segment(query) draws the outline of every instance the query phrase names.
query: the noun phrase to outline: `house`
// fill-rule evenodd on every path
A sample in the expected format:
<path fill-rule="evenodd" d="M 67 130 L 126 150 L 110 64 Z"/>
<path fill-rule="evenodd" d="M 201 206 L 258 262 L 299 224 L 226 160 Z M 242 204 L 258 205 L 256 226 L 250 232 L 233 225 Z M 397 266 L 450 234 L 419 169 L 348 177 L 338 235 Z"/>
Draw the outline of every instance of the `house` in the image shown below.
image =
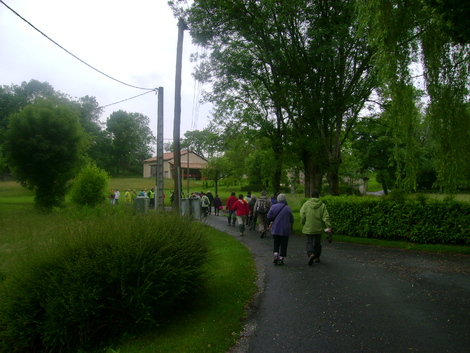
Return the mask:
<path fill-rule="evenodd" d="M 201 180 L 201 170 L 207 166 L 208 162 L 205 158 L 191 151 L 181 151 L 181 173 L 183 179 L 187 179 L 188 173 L 190 179 Z M 174 174 L 174 152 L 163 153 L 163 172 L 164 178 L 172 179 Z M 143 178 L 156 178 L 156 156 L 143 161 Z"/>

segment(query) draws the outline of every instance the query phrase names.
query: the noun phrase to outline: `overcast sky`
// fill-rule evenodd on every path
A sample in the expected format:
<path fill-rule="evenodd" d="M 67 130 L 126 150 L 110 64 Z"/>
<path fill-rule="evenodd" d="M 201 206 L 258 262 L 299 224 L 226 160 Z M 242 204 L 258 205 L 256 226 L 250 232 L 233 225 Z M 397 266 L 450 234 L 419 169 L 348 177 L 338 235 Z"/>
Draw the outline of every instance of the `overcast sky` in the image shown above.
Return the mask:
<path fill-rule="evenodd" d="M 164 87 L 164 139 L 173 139 L 174 100 L 177 34 L 177 22 L 165 0 L 1 0 L 48 37 L 88 64 L 108 75 L 127 84 L 144 88 Z M 24 81 L 36 80 L 50 83 L 56 90 L 75 98 L 87 95 L 95 97 L 100 105 L 104 106 L 147 92 L 117 82 L 93 70 L 60 48 L 0 3 L 0 85 L 19 85 Z M 191 44 L 190 33 L 186 31 L 184 37 L 182 95 L 181 138 L 186 131 L 201 130 L 208 125 L 211 105 L 199 103 L 201 87 L 191 76 L 194 64 L 190 62 L 190 55 L 202 50 Z M 153 92 L 138 98 L 107 107 L 100 120 L 105 121 L 113 111 L 122 110 L 141 113 L 150 118 L 152 129 L 156 137 L 157 97 Z"/>

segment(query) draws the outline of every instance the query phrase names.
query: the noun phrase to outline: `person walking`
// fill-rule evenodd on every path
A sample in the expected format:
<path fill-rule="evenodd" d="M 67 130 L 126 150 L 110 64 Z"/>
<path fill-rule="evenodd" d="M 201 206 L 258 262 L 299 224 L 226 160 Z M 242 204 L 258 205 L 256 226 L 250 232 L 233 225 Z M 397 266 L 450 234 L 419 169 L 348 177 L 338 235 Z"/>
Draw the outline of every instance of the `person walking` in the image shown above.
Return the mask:
<path fill-rule="evenodd" d="M 312 193 L 312 198 L 306 201 L 302 206 L 300 212 L 300 218 L 302 226 L 302 233 L 306 235 L 307 240 L 306 245 L 307 256 L 309 256 L 308 265 L 312 267 L 313 262 L 319 263 L 322 250 L 321 239 L 324 232 L 331 234 L 331 223 L 328 211 L 326 206 L 319 198 L 319 191 L 315 190 Z"/>
<path fill-rule="evenodd" d="M 127 189 L 124 196 L 125 200 L 125 203 L 128 205 L 132 204 L 131 203 L 131 196 L 130 189 Z"/>
<path fill-rule="evenodd" d="M 149 208 L 151 209 L 155 209 L 155 195 L 154 188 L 150 188 L 152 189 L 149 191 L 147 196 L 149 197 Z"/>
<path fill-rule="evenodd" d="M 209 200 L 209 204 L 208 213 L 210 216 L 212 212 L 212 206 L 214 197 L 210 190 L 208 192 L 207 190 L 206 196 L 207 196 Z"/>
<path fill-rule="evenodd" d="M 116 187 L 115 191 L 114 204 L 117 205 L 119 203 L 120 193 L 118 189 Z"/>
<path fill-rule="evenodd" d="M 271 204 L 273 205 L 277 203 L 278 202 L 276 197 L 275 195 L 271 195 L 270 198 Z"/>
<path fill-rule="evenodd" d="M 203 193 L 201 193 L 201 204 L 202 212 L 204 217 L 207 217 L 210 207 L 210 201 L 208 197 L 208 196 Z"/>
<path fill-rule="evenodd" d="M 136 199 L 137 195 L 137 193 L 135 189 L 133 189 L 133 191 L 131 195 L 131 203 L 134 204 L 134 200 Z"/>
<path fill-rule="evenodd" d="M 234 205 L 233 208 L 235 211 L 240 233 L 239 236 L 244 236 L 245 226 L 246 221 L 249 213 L 249 206 L 247 202 L 244 199 L 242 194 L 240 194 L 237 201 Z"/>
<path fill-rule="evenodd" d="M 228 212 L 228 225 L 231 226 L 229 225 L 235 226 L 236 217 L 236 213 L 234 209 L 233 210 L 234 205 L 238 200 L 235 195 L 235 192 L 232 192 L 229 198 L 227 199 L 226 204 L 226 209 Z M 233 221 L 230 220 L 234 219 L 233 220 Z"/>
<path fill-rule="evenodd" d="M 260 196 L 257 200 L 254 207 L 254 217 L 256 217 L 259 222 L 259 229 L 260 237 L 263 238 L 266 234 L 268 223 L 267 215 L 272 205 L 270 199 L 266 195 L 266 191 L 262 191 Z"/>
<path fill-rule="evenodd" d="M 115 191 L 113 187 L 111 190 L 110 196 L 109 194 L 110 204 L 112 205 L 114 204 L 115 196 Z"/>
<path fill-rule="evenodd" d="M 218 194 L 216 194 L 213 200 L 214 214 L 217 216 L 219 216 L 220 209 L 222 209 L 222 202 Z"/>
<path fill-rule="evenodd" d="M 247 224 L 249 229 L 251 230 L 255 230 L 256 222 L 256 217 L 254 217 L 254 209 L 257 198 L 256 197 L 253 193 L 249 202 L 250 213 L 248 217 L 248 221 Z"/>
<path fill-rule="evenodd" d="M 284 265 L 284 259 L 287 255 L 288 241 L 293 229 L 294 217 L 291 209 L 287 204 L 286 195 L 282 193 L 277 196 L 277 203 L 271 207 L 267 215 L 267 219 L 272 223 L 271 233 L 273 237 L 273 252 L 274 258 L 273 263 L 280 265 Z"/>
<path fill-rule="evenodd" d="M 247 195 L 244 198 L 244 199 L 248 204 L 249 206 L 252 196 L 250 190 L 248 193 L 247 191 Z M 246 226 L 249 227 L 249 214 L 246 218 Z"/>

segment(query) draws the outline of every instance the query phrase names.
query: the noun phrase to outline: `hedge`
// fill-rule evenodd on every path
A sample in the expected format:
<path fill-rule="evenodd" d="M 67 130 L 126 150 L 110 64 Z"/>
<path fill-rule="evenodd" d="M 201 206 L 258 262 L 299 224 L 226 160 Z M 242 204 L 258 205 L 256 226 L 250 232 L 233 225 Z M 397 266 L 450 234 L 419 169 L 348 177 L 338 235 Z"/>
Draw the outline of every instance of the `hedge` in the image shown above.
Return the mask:
<path fill-rule="evenodd" d="M 470 244 L 470 204 L 466 202 L 460 202 L 452 200 L 404 200 L 400 201 L 377 199 L 363 197 L 345 196 L 337 197 L 327 196 L 322 199 L 327 206 L 332 220 L 335 233 L 356 237 L 374 238 L 392 240 L 403 240 L 420 243 L 461 244 Z"/>

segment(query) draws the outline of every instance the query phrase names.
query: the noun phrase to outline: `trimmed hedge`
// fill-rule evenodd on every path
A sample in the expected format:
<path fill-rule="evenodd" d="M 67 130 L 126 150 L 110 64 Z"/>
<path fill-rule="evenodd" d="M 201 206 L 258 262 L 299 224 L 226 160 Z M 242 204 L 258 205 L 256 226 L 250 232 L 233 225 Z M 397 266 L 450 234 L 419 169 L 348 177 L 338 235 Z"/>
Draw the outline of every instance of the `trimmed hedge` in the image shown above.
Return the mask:
<path fill-rule="evenodd" d="M 335 233 L 356 237 L 376 238 L 394 240 L 403 240 L 421 243 L 459 244 L 470 244 L 470 204 L 466 202 L 461 202 L 450 200 L 443 201 L 435 200 L 386 200 L 362 197 L 346 196 L 336 197 L 329 196 L 321 198 L 327 206 L 333 223 Z"/>
<path fill-rule="evenodd" d="M 158 325 L 170 315 L 188 307 L 206 280 L 205 264 L 210 257 L 203 229 L 200 224 L 174 215 L 165 214 L 129 215 L 105 218 L 98 222 L 58 225 L 57 237 L 36 245 L 36 250 L 23 256 L 21 260 L 9 270 L 4 281 L 0 285 L 0 352 L 71 352 L 107 344 L 114 341 L 124 333 L 129 333 L 150 325 Z"/>

